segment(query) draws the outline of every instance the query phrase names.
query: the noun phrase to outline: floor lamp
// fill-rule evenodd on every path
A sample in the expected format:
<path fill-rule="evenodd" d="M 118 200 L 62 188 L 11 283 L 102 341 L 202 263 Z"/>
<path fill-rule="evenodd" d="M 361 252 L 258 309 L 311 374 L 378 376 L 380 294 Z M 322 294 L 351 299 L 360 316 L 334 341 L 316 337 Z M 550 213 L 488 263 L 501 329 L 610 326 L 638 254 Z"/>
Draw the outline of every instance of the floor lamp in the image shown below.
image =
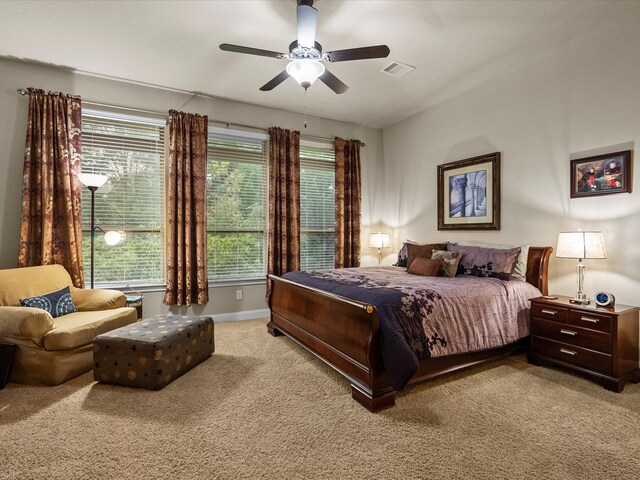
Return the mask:
<path fill-rule="evenodd" d="M 90 286 L 92 290 L 94 287 L 94 254 L 95 232 L 96 228 L 95 223 L 95 191 L 100 187 L 104 185 L 108 179 L 108 176 L 98 174 L 80 173 L 78 177 L 81 183 L 85 185 L 91 192 L 91 226 L 90 237 L 91 241 L 90 258 L 91 269 Z"/>

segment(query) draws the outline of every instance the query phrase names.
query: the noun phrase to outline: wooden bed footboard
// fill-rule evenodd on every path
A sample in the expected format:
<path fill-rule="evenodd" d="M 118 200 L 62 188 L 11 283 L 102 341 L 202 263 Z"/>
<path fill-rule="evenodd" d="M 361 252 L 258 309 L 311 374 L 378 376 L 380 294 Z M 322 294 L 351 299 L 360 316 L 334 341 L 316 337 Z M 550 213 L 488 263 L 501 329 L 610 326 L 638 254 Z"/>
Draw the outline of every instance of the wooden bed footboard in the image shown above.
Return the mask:
<path fill-rule="evenodd" d="M 374 306 L 293 282 L 270 274 L 271 288 L 269 303 L 271 318 L 267 326 L 269 333 L 275 336 L 283 333 L 347 378 L 351 385 L 352 397 L 370 411 L 375 412 L 395 405 L 395 393 L 385 373 L 380 350 L 378 313 Z M 502 356 L 526 350 L 529 338 L 525 338 L 513 344 L 494 349 L 435 358 L 421 362 L 418 370 L 410 380 L 410 384 L 489 361 Z M 553 247 L 530 247 L 528 259 L 527 281 L 537 287 L 543 294 L 547 295 L 548 263 Z"/>
<path fill-rule="evenodd" d="M 292 282 L 276 276 L 268 275 L 272 283 L 269 304 L 271 311 L 271 319 L 267 326 L 269 333 L 275 336 L 282 332 L 336 370 L 350 381 L 352 389 L 352 396 L 369 410 L 375 411 L 395 405 L 395 391 L 390 385 L 384 372 L 379 345 L 379 320 L 377 311 L 373 305 L 360 302 Z"/>

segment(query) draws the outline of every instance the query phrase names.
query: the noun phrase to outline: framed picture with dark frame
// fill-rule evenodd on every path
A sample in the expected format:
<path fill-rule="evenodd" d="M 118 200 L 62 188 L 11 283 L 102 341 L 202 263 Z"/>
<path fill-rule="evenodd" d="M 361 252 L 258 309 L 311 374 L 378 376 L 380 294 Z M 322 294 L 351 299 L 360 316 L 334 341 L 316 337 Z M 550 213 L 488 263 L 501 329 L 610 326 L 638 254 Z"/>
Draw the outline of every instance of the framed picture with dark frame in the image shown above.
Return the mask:
<path fill-rule="evenodd" d="M 500 152 L 490 154 L 438 165 L 438 230 L 500 230 Z"/>
<path fill-rule="evenodd" d="M 631 193 L 632 189 L 631 180 L 632 161 L 631 150 L 571 160 L 571 187 L 570 194 L 571 198 L 576 198 L 618 193 Z"/>

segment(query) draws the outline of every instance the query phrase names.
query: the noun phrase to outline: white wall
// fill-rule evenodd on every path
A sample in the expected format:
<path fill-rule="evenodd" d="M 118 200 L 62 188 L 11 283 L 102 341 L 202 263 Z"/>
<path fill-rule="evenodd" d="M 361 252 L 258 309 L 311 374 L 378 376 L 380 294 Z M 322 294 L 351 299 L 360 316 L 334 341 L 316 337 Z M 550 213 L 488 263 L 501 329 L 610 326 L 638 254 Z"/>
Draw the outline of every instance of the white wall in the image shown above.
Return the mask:
<path fill-rule="evenodd" d="M 362 150 L 363 226 L 362 242 L 368 238 L 368 226 L 376 221 L 373 210 L 381 169 L 381 131 L 339 121 L 315 117 L 308 117 L 308 128 L 304 130 L 304 115 L 220 99 L 187 95 L 170 91 L 73 73 L 67 69 L 0 58 L 0 269 L 17 267 L 20 221 L 22 175 L 28 99 L 15 93 L 18 88 L 32 87 L 78 95 L 88 101 L 161 112 L 173 109 L 208 115 L 210 119 L 265 128 L 276 126 L 298 130 L 303 134 L 328 138 L 336 136 L 349 139 L 356 137 L 367 144 Z M 172 309 L 182 312 L 229 314 L 236 312 L 254 312 L 266 308 L 264 284 L 243 286 L 211 287 L 209 303 L 203 307 Z M 162 292 L 146 292 L 144 304 L 144 316 L 162 312 L 169 309 L 161 303 Z M 235 301 L 235 290 L 243 288 L 243 300 Z M 364 263 L 375 261 L 374 257 L 365 256 Z M 364 248 L 363 254 L 376 253 Z M 300 102 L 304 93 L 300 88 Z"/>
<path fill-rule="evenodd" d="M 599 289 L 613 292 L 620 303 L 640 305 L 640 169 L 635 167 L 633 193 L 570 200 L 570 160 L 596 154 L 631 149 L 640 141 L 640 34 L 637 4 L 632 16 L 601 28 L 557 51 L 480 87 L 444 102 L 383 130 L 384 189 L 377 207 L 382 213 L 382 221 L 396 236 L 396 250 L 404 239 L 424 241 L 471 239 L 494 242 L 556 246 L 558 232 L 580 228 L 604 231 L 608 260 L 587 260 L 585 291 L 590 296 Z M 502 222 L 501 231 L 437 231 L 437 165 L 497 151 L 501 152 Z M 553 258 L 550 267 L 550 291 L 571 296 L 576 292 L 576 260 Z M 384 262 L 392 263 L 390 254 Z"/>

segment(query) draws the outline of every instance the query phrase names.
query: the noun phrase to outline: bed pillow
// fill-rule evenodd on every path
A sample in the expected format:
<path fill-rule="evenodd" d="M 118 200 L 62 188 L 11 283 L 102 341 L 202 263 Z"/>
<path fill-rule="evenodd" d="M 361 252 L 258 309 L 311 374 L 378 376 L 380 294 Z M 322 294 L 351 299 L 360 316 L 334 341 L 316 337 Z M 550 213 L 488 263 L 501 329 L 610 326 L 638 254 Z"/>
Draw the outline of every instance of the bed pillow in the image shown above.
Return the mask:
<path fill-rule="evenodd" d="M 400 250 L 399 249 L 397 261 L 394 265 L 394 266 L 407 267 L 407 258 L 408 252 L 407 245 L 410 244 L 415 244 L 417 243 L 412 241 L 408 240 L 402 243 L 404 244 Z"/>
<path fill-rule="evenodd" d="M 429 259 L 421 257 L 417 257 L 412 263 L 408 270 L 408 273 L 423 276 L 438 276 L 442 270 L 443 264 L 443 259 Z"/>
<path fill-rule="evenodd" d="M 512 273 L 512 277 L 517 278 L 523 281 L 526 281 L 526 277 L 528 260 L 529 244 L 519 245 L 521 250 Z M 484 248 L 510 249 L 519 247 L 516 245 L 508 245 L 492 244 L 469 241 L 459 241 L 455 243 L 461 246 L 476 246 Z"/>
<path fill-rule="evenodd" d="M 71 298 L 69 287 L 66 287 L 58 291 L 30 298 L 20 299 L 20 304 L 25 307 L 30 307 L 39 308 L 45 310 L 53 317 L 57 317 L 78 311 Z"/>
<path fill-rule="evenodd" d="M 433 250 L 431 258 L 434 259 L 439 259 L 443 260 L 443 270 L 444 276 L 449 277 L 454 277 L 456 276 L 459 264 L 462 254 L 458 252 L 449 251 L 445 250 Z"/>
<path fill-rule="evenodd" d="M 448 251 L 458 252 L 462 254 L 462 259 L 458 267 L 458 274 L 482 277 L 492 277 L 506 280 L 510 279 L 517 259 L 521 251 L 520 247 L 509 249 L 483 248 L 481 247 L 452 245 L 447 246 Z"/>
<path fill-rule="evenodd" d="M 435 243 L 433 244 L 418 245 L 416 244 L 407 244 L 407 268 L 409 268 L 414 260 L 420 257 L 428 259 L 431 259 L 433 250 L 446 250 L 447 243 Z"/>

